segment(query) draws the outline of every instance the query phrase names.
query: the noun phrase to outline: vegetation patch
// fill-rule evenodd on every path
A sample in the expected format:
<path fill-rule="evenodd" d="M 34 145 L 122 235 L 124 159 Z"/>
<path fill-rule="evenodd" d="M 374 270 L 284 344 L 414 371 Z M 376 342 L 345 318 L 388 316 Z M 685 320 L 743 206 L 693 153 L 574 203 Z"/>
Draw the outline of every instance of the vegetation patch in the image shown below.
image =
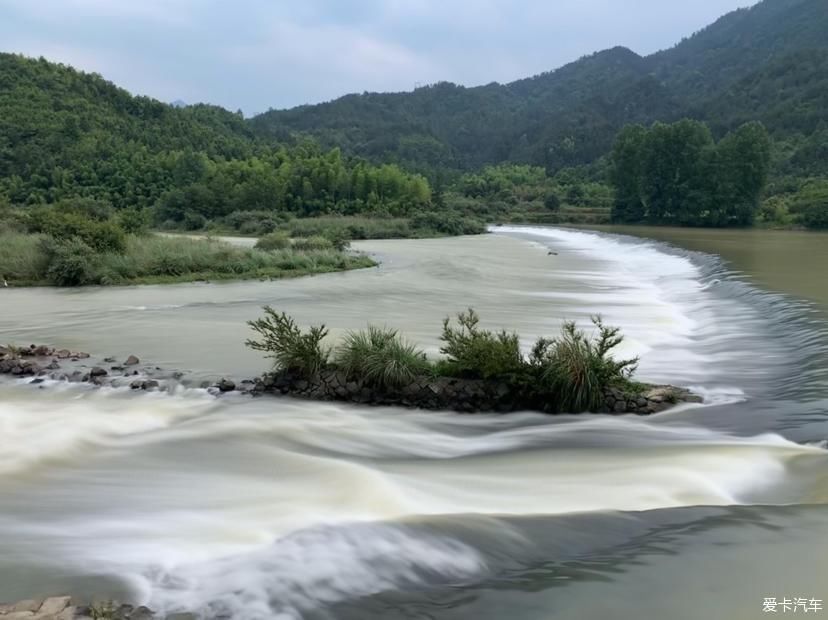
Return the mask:
<path fill-rule="evenodd" d="M 334 397 L 347 395 L 349 386 L 359 386 L 383 397 L 403 394 L 422 399 L 421 392 L 442 393 L 455 382 L 471 387 L 471 396 L 479 400 L 510 401 L 510 406 L 537 409 L 553 413 L 566 412 L 599 411 L 620 399 L 626 412 L 626 397 L 636 407 L 648 407 L 647 400 L 638 405 L 638 399 L 649 387 L 631 381 L 638 359 L 616 359 L 611 353 L 624 340 L 618 328 L 605 325 L 599 316 L 593 318 L 594 331 L 590 333 L 578 329 L 573 321 L 565 323 L 559 336 L 551 339 L 539 338 L 528 356 L 520 350 L 518 335 L 506 331 L 494 332 L 480 328 L 478 315 L 470 309 L 444 321 L 440 360 L 429 360 L 421 349 L 403 339 L 396 330 L 371 326 L 365 330 L 348 333 L 332 354 L 323 341 L 328 332 L 324 326 L 312 327 L 303 332 L 290 317 L 267 306 L 264 317 L 248 323 L 261 338 L 247 341 L 247 345 L 274 359 L 274 374 L 307 384 L 322 381 L 317 394 L 326 394 L 329 387 Z M 332 375 L 341 377 L 341 382 L 331 387 L 324 381 Z M 612 396 L 613 389 L 621 396 Z"/>
<path fill-rule="evenodd" d="M 321 273 L 374 266 L 374 262 L 365 256 L 347 253 L 325 238 L 292 241 L 282 244 L 272 238 L 265 242 L 264 248 L 244 248 L 213 239 L 153 235 L 141 229 L 127 234 L 117 217 L 110 215 L 97 218 L 85 215 L 84 211 L 98 206 L 95 201 L 62 204 L 20 215 L 0 231 L 0 275 L 14 286 L 39 284 L 62 286 L 109 285 L 251 278 L 277 278 Z"/>

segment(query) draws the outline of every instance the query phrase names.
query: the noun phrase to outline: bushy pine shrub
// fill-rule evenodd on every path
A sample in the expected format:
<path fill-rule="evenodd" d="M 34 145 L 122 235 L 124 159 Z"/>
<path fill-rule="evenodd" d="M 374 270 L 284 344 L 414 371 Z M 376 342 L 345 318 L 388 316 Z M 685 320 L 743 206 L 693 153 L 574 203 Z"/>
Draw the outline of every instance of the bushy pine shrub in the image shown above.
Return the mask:
<path fill-rule="evenodd" d="M 403 340 L 396 330 L 379 328 L 374 326 L 370 326 L 365 330 L 350 332 L 336 350 L 335 365 L 351 378 L 360 379 L 373 386 L 382 389 L 396 389 L 410 384 L 416 378 L 430 373 L 431 367 L 424 352 L 414 345 Z"/>
<path fill-rule="evenodd" d="M 458 376 L 483 379 L 515 377 L 524 371 L 524 362 L 517 334 L 504 331 L 496 333 L 479 328 L 479 317 L 472 308 L 457 315 L 457 327 L 452 326 L 450 318 L 444 319 L 443 332 L 440 338 L 444 343 L 440 351 L 447 356 L 445 363 L 441 365 L 441 372 Z"/>
<path fill-rule="evenodd" d="M 263 351 L 274 360 L 274 370 L 287 371 L 309 378 L 315 377 L 327 364 L 331 351 L 321 343 L 328 333 L 324 325 L 310 327 L 307 332 L 303 332 L 291 317 L 283 313 L 277 313 L 271 306 L 264 306 L 265 316 L 256 320 L 248 321 L 248 325 L 261 336 L 261 340 L 248 339 L 245 344 L 254 350 Z"/>

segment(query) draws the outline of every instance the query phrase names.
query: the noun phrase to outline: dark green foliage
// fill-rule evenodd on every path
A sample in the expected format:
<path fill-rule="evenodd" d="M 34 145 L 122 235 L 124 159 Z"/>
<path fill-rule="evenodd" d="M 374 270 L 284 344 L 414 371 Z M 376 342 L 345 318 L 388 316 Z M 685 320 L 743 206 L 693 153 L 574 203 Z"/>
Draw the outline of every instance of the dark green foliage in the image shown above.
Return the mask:
<path fill-rule="evenodd" d="M 656 122 L 649 130 L 639 126 L 629 126 L 620 132 L 613 150 L 609 177 L 616 189 L 616 202 L 613 212 L 613 219 L 620 222 L 704 226 L 742 226 L 751 224 L 759 208 L 761 193 L 766 183 L 770 160 L 770 142 L 766 131 L 760 123 L 749 123 L 730 133 L 716 145 L 705 123 L 685 119 L 670 125 Z"/>
<path fill-rule="evenodd" d="M 486 229 L 484 224 L 478 220 L 462 216 L 454 212 L 447 211 L 441 212 L 430 211 L 416 214 L 410 221 L 411 227 L 425 236 L 432 234 L 453 236 L 464 235 L 472 235 L 484 233 Z"/>
<path fill-rule="evenodd" d="M 575 412 L 600 409 L 604 401 L 604 391 L 607 386 L 627 383 L 637 366 L 638 359 L 616 360 L 609 353 L 623 341 L 619 328 L 605 326 L 599 316 L 591 319 L 599 332 L 592 339 L 579 329 L 574 322 L 565 322 L 560 336 L 554 340 L 539 339 L 533 347 L 529 362 L 536 370 L 539 384 L 553 399 L 560 411 Z"/>
<path fill-rule="evenodd" d="M 0 194 L 16 205 L 52 204 L 70 199 L 102 201 L 116 208 L 155 209 L 155 222 L 190 230 L 200 230 L 207 222 L 239 211 L 254 210 L 270 214 L 264 219 L 278 220 L 278 213 L 304 216 L 334 213 L 360 213 L 404 215 L 431 204 L 429 182 L 392 164 L 377 166 L 342 156 L 337 148 L 326 151 L 309 142 L 300 142 L 288 147 L 257 139 L 245 121 L 237 115 L 209 105 L 178 108 L 143 97 L 134 97 L 94 74 L 83 73 L 64 66 L 11 54 L 0 54 Z M 255 234 L 272 232 L 276 226 L 260 221 Z"/>
<path fill-rule="evenodd" d="M 333 244 L 331 240 L 324 236 L 314 236 L 312 237 L 294 239 L 292 247 L 296 250 L 300 251 L 319 250 L 328 250 L 333 249 Z"/>
<path fill-rule="evenodd" d="M 255 245 L 256 248 L 267 251 L 282 250 L 290 247 L 291 243 L 290 238 L 283 232 L 274 232 L 258 239 Z"/>
<path fill-rule="evenodd" d="M 797 217 L 799 222 L 808 228 L 817 229 L 828 229 L 828 181 L 809 183 L 798 195 L 791 210 Z"/>
<path fill-rule="evenodd" d="M 274 359 L 274 370 L 288 371 L 309 378 L 315 377 L 326 365 L 331 351 L 321 343 L 328 333 L 324 325 L 311 327 L 304 333 L 297 325 L 294 320 L 283 312 L 278 314 L 271 306 L 264 306 L 265 316 L 255 320 L 248 321 L 248 325 L 261 336 L 261 340 L 248 339 L 245 344 L 254 350 L 266 352 L 266 356 Z"/>
<path fill-rule="evenodd" d="M 67 241 L 74 239 L 80 240 L 91 249 L 98 252 L 123 252 L 125 245 L 125 232 L 115 220 L 108 219 L 111 211 L 100 210 L 96 217 L 86 210 L 77 208 L 71 203 L 61 202 L 50 208 L 39 208 L 32 213 L 28 219 L 28 231 L 34 233 L 43 233 L 57 240 Z"/>
<path fill-rule="evenodd" d="M 49 282 L 57 286 L 81 286 L 95 283 L 95 274 L 93 262 L 94 250 L 76 236 L 70 238 L 57 240 L 50 238 L 43 241 L 43 249 L 48 265 L 45 275 Z"/>
<path fill-rule="evenodd" d="M 349 332 L 336 350 L 335 363 L 349 378 L 363 380 L 368 384 L 381 389 L 398 389 L 410 384 L 415 379 L 430 373 L 431 365 L 427 360 L 425 353 L 414 345 L 404 341 L 395 330 L 378 328 L 370 325 L 367 330 Z"/>
<path fill-rule="evenodd" d="M 604 407 L 605 391 L 613 386 L 627 393 L 639 393 L 645 386 L 630 381 L 637 366 L 637 359 L 615 360 L 610 353 L 623 341 L 618 328 L 604 325 L 600 317 L 592 317 L 597 334 L 587 335 L 572 322 L 565 323 L 557 339 L 539 338 L 528 358 L 521 353 L 518 335 L 504 331 L 495 333 L 480 329 L 478 315 L 470 309 L 457 315 L 457 326 L 452 326 L 449 318 L 444 321 L 441 352 L 446 356 L 432 364 L 421 349 L 403 340 L 396 330 L 371 326 L 364 330 L 348 333 L 337 348 L 329 368 L 341 371 L 350 379 L 381 390 L 396 391 L 410 386 L 419 379 L 437 376 L 494 381 L 507 387 L 507 392 L 544 411 L 575 413 L 600 410 Z M 290 317 L 265 306 L 266 316 L 248 324 L 264 338 L 260 341 L 247 341 L 248 346 L 267 353 L 276 360 L 275 369 L 310 378 L 327 366 L 329 352 L 320 343 L 327 333 L 323 326 L 303 334 Z"/>
<path fill-rule="evenodd" d="M 462 312 L 457 315 L 457 327 L 452 326 L 450 317 L 444 320 L 441 338 L 444 344 L 439 351 L 448 357 L 442 370 L 450 375 L 484 379 L 512 377 L 519 374 L 523 366 L 523 359 L 517 334 L 501 331 L 496 333 L 480 329 L 478 316 L 471 307 L 467 312 Z"/>

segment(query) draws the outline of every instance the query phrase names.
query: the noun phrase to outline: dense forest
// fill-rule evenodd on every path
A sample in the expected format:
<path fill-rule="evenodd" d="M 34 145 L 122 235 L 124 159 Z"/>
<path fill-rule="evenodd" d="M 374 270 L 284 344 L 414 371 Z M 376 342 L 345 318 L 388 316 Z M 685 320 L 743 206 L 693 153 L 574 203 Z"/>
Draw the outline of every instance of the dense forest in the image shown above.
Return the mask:
<path fill-rule="evenodd" d="M 265 113 L 251 119 L 212 105 L 170 105 L 131 94 L 98 76 L 39 59 L 0 53 L 0 205 L 23 207 L 94 199 L 132 215 L 121 219 L 172 229 L 228 229 L 252 235 L 302 227 L 285 222 L 314 215 L 351 239 L 392 231 L 397 236 L 480 231 L 481 221 L 586 222 L 622 221 L 716 226 L 749 224 L 823 226 L 828 165 L 828 11 L 823 0 L 768 0 L 729 14 L 670 49 L 645 57 L 620 47 L 596 53 L 551 72 L 511 83 L 468 88 L 442 82 L 406 93 L 349 95 L 325 104 Z M 746 148 L 762 173 L 750 173 L 731 162 Z M 338 221 L 324 215 L 387 220 L 384 226 Z M 668 172 L 690 176 L 664 183 Z"/>
<path fill-rule="evenodd" d="M 825 0 L 765 0 L 754 7 L 733 12 L 671 48 L 644 58 L 621 46 L 594 54 L 551 72 L 504 85 L 495 83 L 470 89 L 444 82 L 406 93 L 349 95 L 328 103 L 265 113 L 250 121 L 257 134 L 284 140 L 297 135 L 311 135 L 326 146 L 340 146 L 345 153 L 360 155 L 376 161 L 392 161 L 430 175 L 437 169 L 475 170 L 484 165 L 511 162 L 545 167 L 551 175 L 563 167 L 589 164 L 609 152 L 618 131 L 629 123 L 673 122 L 685 117 L 708 122 L 716 139 L 747 121 L 762 121 L 780 147 L 775 153 L 774 171 L 828 173 L 826 109 L 828 105 L 828 12 Z"/>
<path fill-rule="evenodd" d="M 430 205 L 430 188 L 426 179 L 391 164 L 373 165 L 359 159 L 343 157 L 338 149 L 325 150 L 307 141 L 288 146 L 272 145 L 257 138 L 241 116 L 216 107 L 203 105 L 178 108 L 144 97 L 135 97 L 97 76 L 52 63 L 3 53 L 0 57 L 0 199 L 19 205 L 56 203 L 66 199 L 83 198 L 106 201 L 116 208 L 153 209 L 157 223 L 200 228 L 207 219 L 222 218 L 238 211 L 266 211 L 298 216 L 335 213 L 352 214 L 406 215 Z"/>
<path fill-rule="evenodd" d="M 753 223 L 767 177 L 770 159 L 770 141 L 764 126 L 756 122 L 745 124 L 716 143 L 708 127 L 700 122 L 686 119 L 673 124 L 656 123 L 649 129 L 639 125 L 629 125 L 619 133 L 612 155 L 611 179 L 615 189 L 616 198 L 612 219 L 620 222 L 703 226 L 745 226 Z"/>

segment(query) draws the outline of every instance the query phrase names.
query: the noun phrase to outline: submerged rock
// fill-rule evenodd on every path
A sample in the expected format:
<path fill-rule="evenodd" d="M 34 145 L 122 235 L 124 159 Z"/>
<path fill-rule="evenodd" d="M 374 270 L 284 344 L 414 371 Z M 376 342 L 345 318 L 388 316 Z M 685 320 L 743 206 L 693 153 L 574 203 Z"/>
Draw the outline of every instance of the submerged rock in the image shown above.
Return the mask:
<path fill-rule="evenodd" d="M 230 380 L 223 378 L 216 385 L 221 392 L 227 392 L 232 391 L 236 389 L 236 383 Z"/>

